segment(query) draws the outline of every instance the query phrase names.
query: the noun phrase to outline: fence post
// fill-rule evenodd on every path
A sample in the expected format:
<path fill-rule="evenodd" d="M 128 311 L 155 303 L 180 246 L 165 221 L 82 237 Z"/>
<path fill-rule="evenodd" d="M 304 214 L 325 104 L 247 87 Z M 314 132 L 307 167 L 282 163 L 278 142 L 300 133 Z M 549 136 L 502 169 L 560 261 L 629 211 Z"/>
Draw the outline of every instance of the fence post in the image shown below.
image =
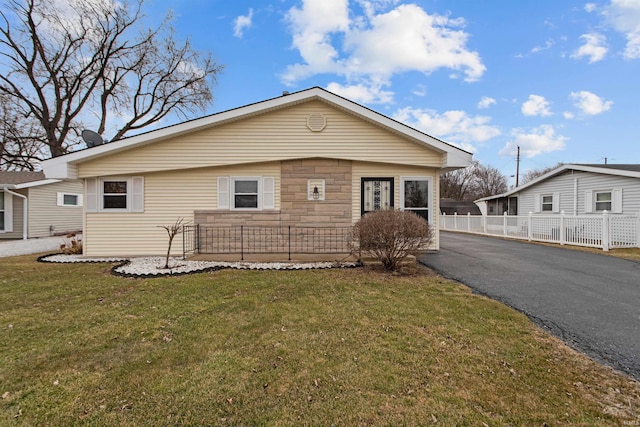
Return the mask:
<path fill-rule="evenodd" d="M 485 213 L 485 215 L 482 215 L 483 221 L 483 231 L 485 235 L 488 234 L 488 227 L 487 225 L 488 221 L 488 217 Z"/>
<path fill-rule="evenodd" d="M 640 213 L 637 214 L 636 233 L 636 247 L 640 248 Z"/>
<path fill-rule="evenodd" d="M 196 231 L 195 229 L 196 234 L 195 238 L 196 242 L 196 246 L 198 254 L 202 253 L 201 252 L 200 239 L 200 224 L 197 224 L 196 227 Z"/>
<path fill-rule="evenodd" d="M 508 231 L 507 229 L 508 227 L 507 214 L 506 210 L 503 214 L 503 235 L 506 236 L 508 235 Z"/>
<path fill-rule="evenodd" d="M 288 225 L 288 259 L 290 262 L 291 258 L 291 225 Z"/>
<path fill-rule="evenodd" d="M 443 212 L 440 218 L 440 222 L 439 227 L 441 230 L 447 230 L 446 217 L 446 213 Z"/>
<path fill-rule="evenodd" d="M 533 225 L 533 213 L 530 211 L 529 210 L 528 217 L 528 236 L 527 236 L 529 241 L 532 241 L 533 233 L 533 229 L 532 231 Z"/>
<path fill-rule="evenodd" d="M 471 214 L 469 211 L 467 214 L 467 231 L 470 232 L 471 232 Z"/>
<path fill-rule="evenodd" d="M 243 229 L 243 225 L 240 226 L 241 234 L 241 260 L 244 260 L 244 238 Z"/>
<path fill-rule="evenodd" d="M 565 210 L 561 211 L 560 222 L 559 235 L 560 245 L 564 245 L 565 243 L 565 229 L 564 225 L 565 219 Z"/>
<path fill-rule="evenodd" d="M 457 231 L 458 231 L 457 220 L 457 212 L 454 212 L 454 230 Z"/>
<path fill-rule="evenodd" d="M 602 247 L 603 251 L 608 251 L 609 249 L 610 242 L 609 217 L 609 213 L 605 210 L 603 211 L 602 234 Z"/>

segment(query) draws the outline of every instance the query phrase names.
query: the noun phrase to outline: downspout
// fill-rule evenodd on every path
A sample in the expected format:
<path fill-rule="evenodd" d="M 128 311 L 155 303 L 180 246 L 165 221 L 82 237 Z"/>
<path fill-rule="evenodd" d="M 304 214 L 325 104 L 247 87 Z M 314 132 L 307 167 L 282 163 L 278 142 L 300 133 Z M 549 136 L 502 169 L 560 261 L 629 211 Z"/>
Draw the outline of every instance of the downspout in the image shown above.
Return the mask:
<path fill-rule="evenodd" d="M 27 240 L 28 236 L 28 198 L 25 196 L 21 194 L 14 192 L 10 190 L 6 187 L 5 186 L 2 190 L 8 193 L 19 197 L 23 199 L 24 200 L 23 209 L 23 240 Z"/>

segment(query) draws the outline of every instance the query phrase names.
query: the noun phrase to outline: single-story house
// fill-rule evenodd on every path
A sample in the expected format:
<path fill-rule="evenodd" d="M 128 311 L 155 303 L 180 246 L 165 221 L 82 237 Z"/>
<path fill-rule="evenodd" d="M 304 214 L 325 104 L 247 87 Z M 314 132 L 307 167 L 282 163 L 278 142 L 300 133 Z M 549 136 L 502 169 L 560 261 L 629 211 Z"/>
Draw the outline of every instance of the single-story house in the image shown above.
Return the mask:
<path fill-rule="evenodd" d="M 77 180 L 46 179 L 43 172 L 21 171 L 0 171 L 0 239 L 23 239 L 49 236 L 82 230 L 82 217 L 83 183 Z"/>
<path fill-rule="evenodd" d="M 484 215 L 502 215 L 506 212 L 510 215 L 545 214 L 557 214 L 564 212 L 569 215 L 600 214 L 606 211 L 613 214 L 640 214 L 640 164 L 565 164 L 523 185 L 501 194 L 480 199 L 475 201 Z"/>
<path fill-rule="evenodd" d="M 396 208 L 410 210 L 426 218 L 434 230 L 433 248 L 438 249 L 439 175 L 446 171 L 469 166 L 471 154 L 365 107 L 320 88 L 315 87 L 282 96 L 75 152 L 45 161 L 42 166 L 48 179 L 82 179 L 85 183 L 83 244 L 85 256 L 128 256 L 159 255 L 167 250 L 167 234 L 160 226 L 174 224 L 180 217 L 189 224 L 203 226 L 303 226 L 329 229 L 353 224 L 366 212 L 384 208 Z M 181 254 L 182 248 L 175 243 L 172 253 Z"/>

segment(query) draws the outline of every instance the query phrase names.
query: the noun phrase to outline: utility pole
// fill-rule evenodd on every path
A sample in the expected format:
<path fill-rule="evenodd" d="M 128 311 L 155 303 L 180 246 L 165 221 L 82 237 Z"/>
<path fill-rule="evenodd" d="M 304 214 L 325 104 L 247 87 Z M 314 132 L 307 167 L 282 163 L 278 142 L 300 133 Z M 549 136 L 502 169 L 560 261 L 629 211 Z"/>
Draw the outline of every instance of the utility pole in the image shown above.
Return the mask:
<path fill-rule="evenodd" d="M 517 150 L 516 167 L 515 186 L 517 188 L 519 184 L 519 174 L 520 154 L 520 146 L 517 146 Z"/>

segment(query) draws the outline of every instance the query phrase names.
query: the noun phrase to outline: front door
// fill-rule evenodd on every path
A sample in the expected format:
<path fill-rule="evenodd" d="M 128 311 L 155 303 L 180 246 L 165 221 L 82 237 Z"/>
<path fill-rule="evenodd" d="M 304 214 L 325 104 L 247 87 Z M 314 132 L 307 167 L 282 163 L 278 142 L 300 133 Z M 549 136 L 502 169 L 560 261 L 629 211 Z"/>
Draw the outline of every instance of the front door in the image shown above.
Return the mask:
<path fill-rule="evenodd" d="M 368 212 L 389 208 L 393 208 L 394 204 L 393 189 L 394 185 L 393 178 L 361 178 L 361 214 L 363 215 Z"/>

